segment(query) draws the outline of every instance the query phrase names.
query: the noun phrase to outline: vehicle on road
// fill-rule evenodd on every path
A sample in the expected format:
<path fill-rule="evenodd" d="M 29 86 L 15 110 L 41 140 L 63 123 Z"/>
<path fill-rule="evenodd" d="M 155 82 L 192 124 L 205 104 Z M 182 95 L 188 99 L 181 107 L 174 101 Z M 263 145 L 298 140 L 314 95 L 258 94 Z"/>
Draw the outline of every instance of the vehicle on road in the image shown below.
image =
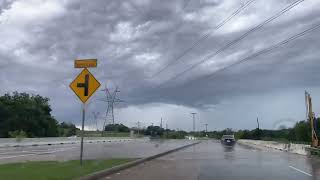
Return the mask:
<path fill-rule="evenodd" d="M 234 146 L 236 142 L 235 137 L 234 139 L 234 135 L 223 135 L 221 139 L 221 143 L 226 146 Z"/>

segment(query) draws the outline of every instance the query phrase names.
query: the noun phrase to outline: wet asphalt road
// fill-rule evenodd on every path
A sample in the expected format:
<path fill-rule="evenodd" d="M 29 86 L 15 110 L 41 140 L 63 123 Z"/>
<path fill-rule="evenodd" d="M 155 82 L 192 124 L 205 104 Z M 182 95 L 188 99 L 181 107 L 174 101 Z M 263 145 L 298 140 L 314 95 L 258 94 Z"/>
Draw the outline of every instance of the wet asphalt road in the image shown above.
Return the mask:
<path fill-rule="evenodd" d="M 159 140 L 139 139 L 134 139 L 130 141 L 125 141 L 93 143 L 84 143 L 84 159 L 99 159 L 122 158 L 141 158 L 150 156 L 185 145 L 192 142 L 185 140 L 179 140 L 177 141 L 173 140 L 167 141 Z M 79 159 L 80 149 L 80 144 L 66 144 L 62 145 L 40 146 L 17 147 L 0 148 L 0 164 L 29 161 L 58 161 L 75 160 Z"/>
<path fill-rule="evenodd" d="M 181 179 L 186 180 L 313 180 L 320 179 L 320 159 L 307 157 L 305 156 L 274 151 L 275 152 L 257 150 L 243 146 L 237 145 L 232 149 L 223 147 L 218 141 L 205 141 L 200 144 L 162 157 L 131 168 L 110 176 L 104 178 L 102 179 L 125 180 L 129 179 L 132 180 L 177 180 Z"/>

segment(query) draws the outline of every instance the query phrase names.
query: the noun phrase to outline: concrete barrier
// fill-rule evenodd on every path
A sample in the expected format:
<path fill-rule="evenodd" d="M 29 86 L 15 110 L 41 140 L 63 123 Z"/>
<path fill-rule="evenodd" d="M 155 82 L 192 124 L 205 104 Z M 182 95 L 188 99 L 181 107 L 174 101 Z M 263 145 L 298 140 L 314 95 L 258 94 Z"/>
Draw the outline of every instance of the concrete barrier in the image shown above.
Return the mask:
<path fill-rule="evenodd" d="M 54 145 L 72 144 L 76 144 L 80 143 L 81 138 L 79 137 L 59 137 L 57 138 L 25 138 L 20 141 L 16 141 L 18 140 L 14 138 L 0 138 L 0 148 L 13 147 L 38 146 L 48 145 L 46 146 Z M 84 139 L 84 143 L 94 143 L 111 142 L 133 141 L 133 138 L 120 138 L 100 137 L 85 137 Z"/>
<path fill-rule="evenodd" d="M 273 149 L 286 152 L 304 155 L 307 155 L 308 153 L 307 149 L 305 149 L 311 146 L 309 145 L 301 144 L 287 143 L 283 143 L 272 141 L 253 140 L 247 140 L 241 139 L 237 141 L 240 144 L 248 145 L 249 146 L 260 149 Z"/>

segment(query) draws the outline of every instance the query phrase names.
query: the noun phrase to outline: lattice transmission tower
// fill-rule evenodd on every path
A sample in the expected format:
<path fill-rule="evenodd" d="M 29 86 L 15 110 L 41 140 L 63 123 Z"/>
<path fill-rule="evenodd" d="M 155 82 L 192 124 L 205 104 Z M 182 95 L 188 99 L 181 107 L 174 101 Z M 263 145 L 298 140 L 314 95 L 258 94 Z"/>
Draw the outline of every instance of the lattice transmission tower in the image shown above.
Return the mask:
<path fill-rule="evenodd" d="M 114 107 L 116 104 L 117 103 L 124 102 L 124 101 L 118 98 L 117 99 L 117 95 L 120 91 L 118 87 L 112 92 L 110 92 L 106 85 L 106 87 L 101 91 L 104 91 L 106 96 L 106 99 L 97 99 L 101 101 L 107 102 L 106 116 L 103 125 L 102 129 L 104 132 L 104 129 L 107 123 L 109 122 L 113 124 L 115 123 L 114 119 Z"/>

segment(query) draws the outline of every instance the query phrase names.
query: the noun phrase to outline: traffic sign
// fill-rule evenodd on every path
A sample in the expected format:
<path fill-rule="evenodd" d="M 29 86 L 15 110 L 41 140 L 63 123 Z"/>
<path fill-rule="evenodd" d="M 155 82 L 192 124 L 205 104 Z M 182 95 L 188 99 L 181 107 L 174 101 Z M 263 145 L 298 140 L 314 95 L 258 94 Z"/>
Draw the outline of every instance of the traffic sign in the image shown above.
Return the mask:
<path fill-rule="evenodd" d="M 100 86 L 101 85 L 89 71 L 86 67 L 74 80 L 70 85 L 70 87 L 83 103 L 85 103 Z"/>
<path fill-rule="evenodd" d="M 74 67 L 77 68 L 86 68 L 93 67 L 97 67 L 97 59 L 82 59 L 80 60 L 75 60 L 74 63 Z"/>

